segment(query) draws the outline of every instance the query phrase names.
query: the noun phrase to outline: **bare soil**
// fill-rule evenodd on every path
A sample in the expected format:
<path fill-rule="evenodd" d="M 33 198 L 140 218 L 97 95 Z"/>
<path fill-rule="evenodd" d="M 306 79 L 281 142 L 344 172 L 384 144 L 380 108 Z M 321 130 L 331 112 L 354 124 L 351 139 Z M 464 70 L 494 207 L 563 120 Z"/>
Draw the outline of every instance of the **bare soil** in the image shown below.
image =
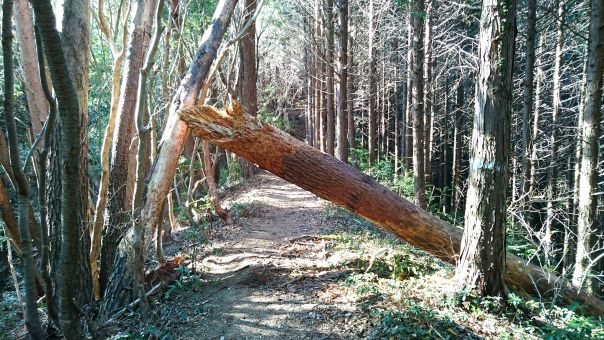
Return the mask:
<path fill-rule="evenodd" d="M 224 203 L 236 214 L 236 225 L 219 225 L 211 228 L 209 241 L 204 246 L 185 240 L 186 230 L 179 231 L 175 236 L 182 241 L 170 243 L 167 248 L 170 253 L 179 253 L 189 260 L 189 267 L 200 275 L 202 285 L 184 286 L 182 293 L 170 294 L 160 300 L 152 315 L 134 317 L 127 321 L 131 327 L 139 318 L 148 327 L 149 317 L 155 320 L 160 339 L 168 328 L 172 337 L 182 339 L 284 339 L 331 339 L 363 337 L 367 331 L 367 320 L 357 310 L 354 294 L 336 283 L 343 274 L 337 266 L 343 260 L 340 254 L 331 253 L 326 244 L 330 241 L 319 237 L 327 228 L 325 214 L 326 202 L 309 193 L 270 174 L 261 173 L 230 195 Z"/>

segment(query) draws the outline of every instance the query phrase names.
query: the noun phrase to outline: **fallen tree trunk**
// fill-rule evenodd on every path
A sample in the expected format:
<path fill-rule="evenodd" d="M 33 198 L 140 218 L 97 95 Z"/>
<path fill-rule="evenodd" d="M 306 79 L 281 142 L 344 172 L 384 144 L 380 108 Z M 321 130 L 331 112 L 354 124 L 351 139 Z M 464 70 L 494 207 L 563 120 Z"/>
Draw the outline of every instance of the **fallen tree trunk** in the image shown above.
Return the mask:
<path fill-rule="evenodd" d="M 196 136 L 216 145 L 231 151 L 255 163 L 262 168 L 325 199 L 343 207 L 393 233 L 409 243 L 451 264 L 455 264 L 457 260 L 462 236 L 462 230 L 437 218 L 386 188 L 353 167 L 315 149 L 287 134 L 244 113 L 240 105 L 235 104 L 224 112 L 209 106 L 197 106 L 181 111 L 180 116 Z M 506 282 L 509 287 L 522 294 L 555 295 L 568 303 L 576 301 L 580 303 L 585 313 L 597 315 L 604 315 L 604 301 L 580 291 L 564 280 L 514 255 L 507 254 Z"/>

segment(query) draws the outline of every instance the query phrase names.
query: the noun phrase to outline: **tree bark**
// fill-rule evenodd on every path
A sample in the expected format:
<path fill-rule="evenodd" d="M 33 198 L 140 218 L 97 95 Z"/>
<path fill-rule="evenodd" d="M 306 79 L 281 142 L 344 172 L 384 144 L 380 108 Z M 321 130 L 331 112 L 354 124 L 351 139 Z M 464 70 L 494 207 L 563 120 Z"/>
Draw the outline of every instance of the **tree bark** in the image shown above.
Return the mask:
<path fill-rule="evenodd" d="M 338 98 L 338 111 L 337 120 L 338 124 L 337 145 L 337 158 L 344 162 L 348 162 L 348 142 L 347 138 L 348 130 L 348 122 L 347 114 L 350 114 L 347 109 L 348 99 L 348 83 L 347 85 L 349 63 L 348 65 L 348 0 L 339 0 L 339 10 L 340 32 L 339 37 L 340 41 L 339 58 L 339 86 L 340 92 Z"/>
<path fill-rule="evenodd" d="M 424 57 L 423 53 L 424 49 L 423 39 L 424 21 L 422 14 L 424 10 L 424 0 L 415 0 L 413 4 L 414 8 L 414 12 L 412 16 L 413 42 L 412 48 L 413 58 L 412 104 L 411 106 L 413 122 L 413 161 L 414 191 L 417 204 L 424 210 L 427 206 L 425 191 L 425 162 L 424 155 L 425 149 L 424 126 L 424 83 L 423 79 L 424 75 Z"/>
<path fill-rule="evenodd" d="M 523 89 L 522 127 L 522 132 L 521 145 L 522 149 L 521 170 L 521 182 L 519 195 L 522 196 L 529 194 L 530 170 L 530 161 L 532 146 L 532 142 L 530 134 L 530 123 L 534 106 L 534 77 L 536 41 L 536 14 L 537 0 L 528 0 L 527 34 L 526 49 L 526 59 Z M 522 201 L 527 202 L 527 196 Z"/>
<path fill-rule="evenodd" d="M 28 215 L 31 208 L 29 201 L 29 184 L 26 176 L 21 169 L 21 162 L 19 154 L 19 146 L 17 136 L 17 131 L 14 113 L 15 109 L 14 98 L 14 77 L 12 25 L 13 21 L 13 0 L 4 0 L 2 7 L 2 48 L 4 79 L 4 97 L 3 104 L 5 123 L 7 130 L 10 164 L 16 180 L 15 187 L 17 194 L 19 225 L 23 263 L 23 278 L 25 290 L 25 311 L 24 320 L 29 334 L 35 339 L 43 338 L 46 334 L 42 329 L 37 308 L 36 272 Z"/>
<path fill-rule="evenodd" d="M 80 120 L 80 181 L 80 188 L 82 199 L 80 204 L 82 223 L 78 238 L 80 244 L 78 249 L 77 272 L 79 279 L 77 283 L 76 301 L 81 306 L 90 303 L 92 299 L 92 285 L 89 255 L 89 251 L 91 242 L 88 227 L 89 221 L 91 220 L 89 202 L 88 167 L 88 103 L 90 46 L 90 0 L 65 0 L 63 6 L 64 10 L 61 37 L 67 65 L 76 94 L 79 106 Z"/>
<path fill-rule="evenodd" d="M 454 130 L 453 163 L 452 168 L 453 172 L 452 193 L 452 209 L 455 213 L 462 208 L 461 198 L 463 194 L 461 175 L 462 143 L 463 129 L 463 122 L 462 122 L 464 102 L 464 79 L 460 73 L 456 93 L 456 99 L 454 117 Z"/>
<path fill-rule="evenodd" d="M 370 0 L 369 5 L 369 44 L 368 48 L 369 70 L 369 121 L 368 134 L 369 164 L 374 166 L 377 161 L 377 108 L 376 104 L 377 88 L 377 59 L 375 42 L 376 28 L 376 24 L 375 5 L 374 0 Z"/>
<path fill-rule="evenodd" d="M 233 219 L 227 210 L 223 208 L 218 197 L 217 188 L 217 183 L 215 179 L 215 171 L 213 167 L 210 146 L 207 142 L 203 142 L 203 159 L 204 171 L 206 176 L 208 187 L 208 193 L 215 210 L 219 217 L 225 221 L 229 224 L 233 224 Z"/>
<path fill-rule="evenodd" d="M 78 280 L 74 280 L 77 276 L 78 271 L 79 243 L 79 236 L 82 229 L 81 203 L 82 199 L 81 186 L 81 117 L 77 94 L 71 79 L 61 40 L 56 28 L 55 18 L 50 2 L 41 0 L 31 0 L 41 35 L 54 89 L 56 93 L 60 116 L 61 132 L 61 167 L 62 171 L 61 188 L 61 245 L 57 276 L 58 280 L 57 284 L 59 301 L 60 323 L 61 329 L 66 338 L 81 338 L 82 334 L 79 322 L 79 314 L 73 301 L 76 297 Z"/>
<path fill-rule="evenodd" d="M 404 129 L 405 146 L 405 159 L 406 167 L 405 176 L 412 167 L 413 161 L 413 119 L 411 111 L 413 94 L 412 95 L 413 87 L 413 24 L 412 13 L 408 13 L 408 22 L 407 29 L 408 27 L 407 42 L 407 69 L 406 75 L 407 79 L 406 88 L 407 86 L 406 93 Z"/>
<path fill-rule="evenodd" d="M 512 76 L 514 52 L 516 1 L 487 0 L 483 2 L 482 8 L 479 50 L 479 70 L 476 88 L 474 123 L 473 127 L 469 185 L 467 196 L 464 235 L 462 241 L 460 259 L 456 269 L 456 279 L 461 289 L 470 289 L 477 288 L 482 295 L 505 297 L 507 293 L 505 282 L 506 260 L 505 232 L 506 214 L 506 205 L 509 165 L 510 141 Z"/>
<path fill-rule="evenodd" d="M 32 16 L 29 8 L 29 4 L 27 0 L 15 0 L 14 5 L 15 26 L 19 45 L 19 52 L 21 68 L 23 69 L 23 75 L 26 94 L 32 128 L 35 136 L 41 132 L 48 113 L 48 104 L 44 96 L 41 83 L 36 49 Z"/>
<path fill-rule="evenodd" d="M 347 73 L 347 127 L 348 131 L 347 134 L 348 143 L 348 147 L 350 151 L 354 152 L 356 145 L 355 135 L 354 106 L 354 102 L 355 97 L 354 90 L 354 77 L 352 72 L 354 63 L 353 40 L 352 36 L 349 33 L 348 52 L 347 65 L 348 65 L 346 69 Z M 353 152 L 351 161 L 354 163 L 356 160 Z"/>
<path fill-rule="evenodd" d="M 424 161 L 424 169 L 426 182 L 433 183 L 432 159 L 434 136 L 434 128 L 433 123 L 434 119 L 433 112 L 433 81 L 432 77 L 433 69 L 433 49 L 432 45 L 433 35 L 433 23 L 432 9 L 434 0 L 428 0 L 426 8 L 426 14 L 423 45 L 420 47 L 424 49 L 424 115 L 425 119 L 424 138 Z"/>
<path fill-rule="evenodd" d="M 240 56 L 240 62 L 239 79 L 241 91 L 241 102 L 249 111 L 253 115 L 257 115 L 257 76 L 256 43 L 256 33 L 255 18 L 253 18 L 257 8 L 257 0 L 246 0 L 241 2 L 244 7 L 243 14 L 243 22 L 246 23 L 250 20 L 253 20 L 245 35 L 241 38 L 239 46 L 241 51 Z M 244 177 L 248 178 L 254 175 L 256 171 L 256 166 L 242 159 L 242 172 Z"/>
<path fill-rule="evenodd" d="M 327 105 L 326 128 L 326 152 L 331 155 L 334 155 L 335 127 L 335 104 L 334 97 L 335 93 L 334 84 L 334 19 L 333 11 L 334 7 L 334 0 L 325 0 L 326 24 L 325 34 L 327 42 L 325 59 L 326 57 L 326 97 Z"/>
<path fill-rule="evenodd" d="M 598 157 L 600 130 L 602 86 L 602 78 L 604 66 L 604 0 L 591 0 L 590 5 L 591 12 L 590 17 L 587 63 L 584 85 L 583 111 L 580 115 L 579 126 L 581 130 L 581 152 L 578 190 L 578 201 L 577 246 L 575 264 L 572 281 L 575 285 L 580 287 L 584 282 L 590 290 L 590 281 L 587 277 L 593 265 L 592 258 L 592 247 L 595 243 L 595 236 L 597 231 L 596 218 L 596 200 L 594 193 L 597 187 Z"/>
<path fill-rule="evenodd" d="M 552 122 L 552 130 L 550 138 L 550 155 L 551 163 L 548 174 L 547 207 L 546 230 L 546 234 L 552 235 L 551 242 L 551 247 L 544 252 L 551 253 L 557 261 L 563 258 L 563 241 L 565 237 L 565 230 L 557 220 L 557 211 L 559 204 L 555 201 L 558 197 L 558 151 L 559 137 L 561 134 L 561 124 L 560 120 L 562 113 L 561 86 L 561 76 L 563 59 L 565 16 L 565 5 L 566 1 L 560 0 L 558 6 L 558 19 L 556 37 L 556 42 L 554 66 L 553 83 Z"/>
<path fill-rule="evenodd" d="M 126 188 L 130 184 L 129 165 L 130 148 L 134 130 L 134 115 L 137 99 L 137 92 L 139 81 L 139 74 L 150 38 L 151 31 L 156 1 L 137 0 L 137 5 L 128 43 L 127 58 L 124 68 L 125 76 L 123 80 L 119 98 L 116 122 L 113 138 L 108 194 L 111 198 L 108 202 L 105 214 L 105 223 L 101 254 L 100 279 L 100 290 L 103 295 L 111 275 L 111 267 L 117 252 L 118 244 L 127 229 L 127 223 L 130 212 L 128 208 L 133 201 L 127 201 Z"/>
<path fill-rule="evenodd" d="M 118 107 L 123 58 L 125 53 L 125 46 L 118 52 L 113 46 L 112 50 L 113 58 L 111 88 L 111 103 L 108 121 L 104 134 L 103 139 L 100 158 L 101 174 L 99 182 L 99 188 L 94 213 L 92 225 L 92 238 L 90 252 L 90 264 L 92 280 L 92 290 L 95 301 L 101 299 L 100 280 L 100 272 L 98 263 L 101 247 L 101 241 L 109 183 L 110 159 L 110 154 Z M 103 0 L 99 0 L 99 10 L 98 8 L 99 25 L 107 41 L 112 42 L 113 38 L 110 34 L 109 28 L 104 15 Z M 126 43 L 127 31 L 127 18 L 124 22 L 123 33 L 121 38 L 123 47 Z"/>
<path fill-rule="evenodd" d="M 255 163 L 262 168 L 323 198 L 343 207 L 393 233 L 409 243 L 449 263 L 455 263 L 458 258 L 462 234 L 461 230 L 440 220 L 384 187 L 368 176 L 348 165 L 311 147 L 289 135 L 246 114 L 237 106 L 224 112 L 208 106 L 203 106 L 182 110 L 179 115 L 191 129 L 193 134 L 208 142 L 224 148 Z M 578 301 L 589 312 L 593 314 L 604 313 L 604 302 L 590 295 L 578 292 L 566 282 L 535 265 L 527 263 L 514 255 L 508 254 L 506 279 L 509 286 L 521 292 L 532 294 L 539 292 L 547 294 L 555 291 L 566 301 Z"/>
<path fill-rule="evenodd" d="M 201 40 L 197 53 L 191 64 L 188 74 L 183 78 L 170 106 L 168 120 L 160 144 L 160 150 L 150 172 L 145 200 L 141 214 L 141 222 L 144 228 L 145 235 L 144 240 L 149 240 L 158 224 L 163 204 L 174 177 L 177 163 L 183 145 L 189 133 L 189 128 L 178 118 L 178 111 L 193 106 L 197 100 L 204 81 L 214 60 L 225 30 L 231 18 L 236 2 L 235 0 L 220 0 L 217 5 L 212 21 Z M 128 290 L 133 280 L 132 273 L 127 270 L 128 257 L 133 255 L 131 245 L 132 232 L 129 232 L 121 241 L 113 263 L 112 273 L 106 293 L 101 305 L 101 317 L 106 318 L 114 311 L 121 308 L 133 298 L 132 291 Z"/>

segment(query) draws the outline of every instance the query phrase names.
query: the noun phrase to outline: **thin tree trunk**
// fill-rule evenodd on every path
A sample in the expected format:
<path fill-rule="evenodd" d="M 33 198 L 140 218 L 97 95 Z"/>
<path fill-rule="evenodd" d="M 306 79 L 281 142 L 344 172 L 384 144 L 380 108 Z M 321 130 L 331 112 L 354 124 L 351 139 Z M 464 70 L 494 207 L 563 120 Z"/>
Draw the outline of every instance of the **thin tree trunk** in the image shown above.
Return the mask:
<path fill-rule="evenodd" d="M 56 125 L 57 105 L 56 101 L 51 93 L 46 73 L 44 69 L 46 64 L 40 34 L 35 35 L 36 45 L 40 47 L 37 51 L 38 68 L 41 87 L 49 108 L 48 119 L 44 132 L 44 141 L 42 150 L 39 156 L 40 175 L 38 183 L 38 198 L 40 217 L 40 224 L 41 246 L 39 258 L 39 263 L 40 273 L 44 281 L 45 286 L 46 304 L 49 316 L 53 322 L 59 325 L 58 314 L 56 310 L 56 304 L 52 279 L 50 275 L 50 246 L 48 216 L 47 186 L 46 182 L 48 173 L 47 168 L 48 155 L 51 150 L 53 134 L 56 132 L 55 125 Z"/>
<path fill-rule="evenodd" d="M 31 337 L 37 340 L 46 336 L 42 329 L 37 308 L 37 294 L 35 277 L 36 275 L 35 260 L 33 256 L 32 243 L 29 228 L 28 218 L 30 206 L 29 201 L 29 184 L 27 178 L 21 169 L 21 165 L 14 112 L 15 108 L 14 101 L 14 78 L 12 25 L 13 19 L 13 0 L 4 0 L 2 8 L 2 45 L 4 73 L 4 98 L 3 105 L 5 121 L 7 132 L 10 162 L 16 181 L 15 185 L 17 193 L 19 224 L 23 262 L 23 278 L 25 289 L 25 324 Z"/>
<path fill-rule="evenodd" d="M 406 166 L 405 176 L 413 165 L 413 117 L 411 112 L 413 100 L 413 56 L 413 24 L 412 13 L 409 13 L 407 18 L 408 22 L 407 27 L 408 31 L 407 38 L 407 70 L 406 74 L 407 80 L 406 87 L 407 85 L 405 109 L 405 128 L 406 150 L 405 154 Z"/>
<path fill-rule="evenodd" d="M 348 146 L 351 152 L 353 152 L 351 159 L 352 163 L 356 162 L 354 151 L 356 147 L 355 133 L 354 108 L 355 97 L 354 90 L 354 78 L 353 74 L 354 58 L 354 54 L 353 49 L 354 44 L 352 36 L 349 33 L 348 50 L 347 79 L 347 120 L 348 118 L 347 126 L 348 130 L 347 132 Z"/>
<path fill-rule="evenodd" d="M 376 36 L 376 24 L 375 5 L 374 0 L 370 0 L 369 5 L 369 44 L 368 48 L 369 70 L 369 121 L 368 134 L 369 164 L 374 165 L 377 161 L 377 109 L 376 105 L 377 87 L 377 60 L 375 34 Z"/>
<path fill-rule="evenodd" d="M 558 197 L 558 149 L 559 137 L 561 134 L 561 122 L 559 121 L 562 114 L 561 87 L 561 72 L 563 52 L 564 47 L 565 5 L 566 1 L 560 0 L 558 6 L 558 20 L 556 36 L 556 43 L 554 67 L 553 82 L 552 125 L 552 130 L 550 138 L 550 156 L 551 162 L 548 174 L 547 207 L 546 230 L 546 234 L 552 235 L 552 247 L 545 252 L 553 254 L 556 261 L 564 258 L 563 251 L 563 241 L 565 237 L 565 231 L 557 219 L 557 210 L 559 206 L 555 201 Z"/>
<path fill-rule="evenodd" d="M 423 44 L 420 48 L 424 48 L 424 81 L 426 82 L 424 85 L 424 114 L 425 120 L 424 139 L 425 143 L 424 148 L 424 169 L 426 182 L 433 183 L 432 164 L 433 138 L 434 129 L 433 126 L 433 120 L 434 118 L 432 114 L 433 106 L 433 82 L 432 75 L 433 71 L 432 40 L 432 32 L 433 28 L 432 21 L 432 14 L 433 0 L 428 0 L 426 8 L 426 15 Z"/>
<path fill-rule="evenodd" d="M 340 41 L 339 58 L 339 86 L 340 92 L 338 98 L 338 114 L 337 118 L 338 122 L 337 149 L 337 155 L 339 160 L 346 162 L 348 162 L 348 141 L 347 137 L 348 131 L 348 125 L 349 121 L 347 115 L 351 112 L 347 112 L 348 98 L 348 70 L 349 66 L 348 59 L 348 0 L 339 0 L 339 10 L 340 32 L 339 37 Z"/>
<path fill-rule="evenodd" d="M 145 178 L 150 166 L 150 131 L 148 126 L 149 122 L 149 113 L 147 107 L 147 82 L 149 74 L 153 67 L 155 56 L 163 30 L 160 17 L 164 6 L 164 0 L 157 1 L 157 8 L 154 15 L 155 21 L 153 27 L 153 36 L 142 66 L 140 70 L 137 95 L 137 101 L 135 109 L 136 125 L 136 130 L 138 137 L 138 141 L 136 171 L 136 178 L 132 205 L 134 210 L 132 250 L 135 253 L 127 258 L 132 261 L 127 265 L 133 273 L 133 285 L 134 295 L 140 298 L 143 310 L 149 309 L 145 294 L 144 265 L 144 231 L 140 219 L 140 211 L 142 203 L 143 193 Z"/>
<path fill-rule="evenodd" d="M 476 88 L 474 122 L 472 138 L 472 154 L 470 164 L 470 174 L 465 217 L 465 225 L 460 257 L 456 270 L 456 279 L 461 289 L 476 287 L 482 295 L 505 297 L 507 293 L 505 282 L 506 260 L 505 230 L 506 216 L 506 202 L 509 168 L 512 78 L 515 32 L 516 1 L 487 0 L 482 4 L 481 26 L 479 46 L 479 70 Z"/>
<path fill-rule="evenodd" d="M 125 75 L 120 92 L 117 111 L 116 124 L 113 136 L 111 162 L 108 195 L 111 199 L 107 203 L 105 223 L 101 252 L 100 281 L 101 296 L 106 289 L 119 242 L 127 228 L 130 211 L 126 208 L 131 205 L 132 201 L 127 201 L 126 188 L 130 184 L 129 169 L 129 162 L 130 150 L 134 129 L 134 115 L 137 99 L 137 92 L 139 81 L 139 74 L 150 38 L 151 27 L 153 19 L 156 1 L 137 0 L 137 5 L 132 28 L 128 41 L 127 57 L 124 69 Z"/>
<path fill-rule="evenodd" d="M 521 146 L 522 150 L 520 184 L 520 190 L 519 194 L 522 198 L 521 202 L 528 203 L 528 195 L 534 195 L 530 191 L 531 172 L 530 167 L 530 161 L 533 141 L 530 134 L 530 125 L 532 114 L 534 107 L 534 77 L 536 41 L 536 14 L 537 0 L 528 0 L 527 34 L 526 49 L 526 61 L 524 73 L 523 96 L 522 121 L 522 131 Z M 523 205 L 522 208 L 525 221 L 529 220 L 528 215 L 530 214 L 528 206 Z"/>
<path fill-rule="evenodd" d="M 244 0 L 241 5 L 244 6 L 243 15 L 243 22 L 252 21 L 247 33 L 241 38 L 239 46 L 241 51 L 240 56 L 239 82 L 241 87 L 241 97 L 242 105 L 247 108 L 252 115 L 257 115 L 257 80 L 256 47 L 256 33 L 255 18 L 253 18 L 257 8 L 257 0 Z M 242 159 L 242 172 L 244 177 L 248 178 L 252 176 L 256 173 L 256 166 Z"/>
<path fill-rule="evenodd" d="M 98 301 L 101 297 L 100 282 L 100 272 L 98 263 L 101 246 L 101 239 L 108 193 L 110 164 L 110 153 L 117 114 L 123 58 L 125 53 L 125 48 L 127 33 L 127 21 L 125 19 L 122 36 L 122 48 L 119 52 L 112 46 L 113 61 L 112 70 L 111 93 L 111 101 L 110 112 L 107 125 L 104 134 L 101 149 L 100 162 L 101 172 L 99 184 L 99 189 L 97 197 L 92 225 L 92 237 L 90 255 L 90 264 L 92 280 L 92 288 L 94 299 Z M 107 41 L 113 42 L 104 14 L 103 0 L 99 0 L 98 16 L 101 29 Z"/>
<path fill-rule="evenodd" d="M 413 41 L 412 49 L 413 57 L 412 106 L 411 104 L 413 123 L 413 159 L 414 191 L 417 204 L 423 209 L 427 208 L 427 203 L 425 193 L 425 165 L 424 152 L 425 148 L 424 129 L 424 85 L 423 78 L 424 74 L 423 69 L 424 64 L 423 47 L 424 49 L 423 39 L 424 19 L 421 13 L 424 11 L 424 0 L 416 0 L 413 2 L 414 10 L 412 17 Z"/>
<path fill-rule="evenodd" d="M 453 171 L 452 198 L 452 209 L 455 213 L 462 208 L 461 197 L 463 195 L 463 191 L 461 179 L 461 169 L 463 125 L 462 121 L 464 101 L 464 80 L 460 73 L 459 81 L 456 92 L 456 98 L 454 118 L 454 130 L 453 163 L 452 167 Z"/>
<path fill-rule="evenodd" d="M 206 142 L 203 143 L 204 170 L 208 186 L 208 192 L 213 205 L 216 212 L 219 216 L 221 218 L 229 224 L 233 224 L 233 220 L 228 211 L 221 206 L 219 198 L 218 198 L 216 181 L 214 177 L 215 173 L 213 167 L 211 156 L 210 145 Z"/>

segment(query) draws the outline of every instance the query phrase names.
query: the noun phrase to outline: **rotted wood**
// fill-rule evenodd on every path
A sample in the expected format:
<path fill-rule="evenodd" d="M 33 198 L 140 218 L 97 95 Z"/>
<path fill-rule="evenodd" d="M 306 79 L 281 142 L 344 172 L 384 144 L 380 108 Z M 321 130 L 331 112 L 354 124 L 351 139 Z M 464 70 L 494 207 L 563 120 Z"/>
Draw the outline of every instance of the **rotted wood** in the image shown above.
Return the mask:
<path fill-rule="evenodd" d="M 333 202 L 391 232 L 410 244 L 454 265 L 458 258 L 462 234 L 462 230 L 435 217 L 383 186 L 353 167 L 313 148 L 289 135 L 245 113 L 239 104 L 235 103 L 223 110 L 208 106 L 197 106 L 180 111 L 180 117 L 187 125 L 194 135 L 243 157 L 264 169 L 324 199 Z M 539 267 L 511 254 L 507 254 L 506 285 L 520 294 L 556 295 L 565 302 L 579 302 L 583 307 L 583 312 L 596 315 L 604 315 L 604 302 L 596 297 L 580 291 L 562 278 L 544 271 Z"/>

